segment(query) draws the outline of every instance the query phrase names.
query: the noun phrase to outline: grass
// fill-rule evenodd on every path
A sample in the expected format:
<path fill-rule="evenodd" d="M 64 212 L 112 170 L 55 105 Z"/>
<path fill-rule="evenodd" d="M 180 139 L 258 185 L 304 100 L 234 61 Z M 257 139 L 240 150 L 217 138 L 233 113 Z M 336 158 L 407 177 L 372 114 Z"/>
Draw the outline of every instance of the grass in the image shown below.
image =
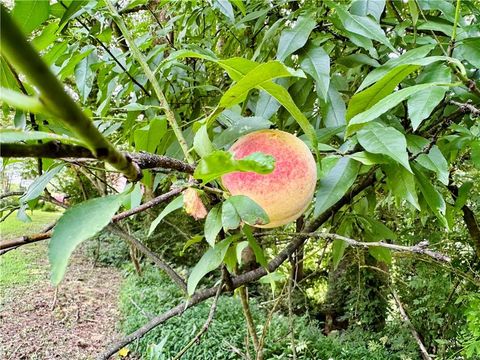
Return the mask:
<path fill-rule="evenodd" d="M 29 245 L 23 246 L 15 250 L 10 251 L 0 257 L 0 292 L 2 299 L 7 291 L 20 285 L 26 285 L 33 282 L 41 272 L 38 257 L 45 257 L 46 249 L 44 243 L 36 243 Z M 32 219 L 31 223 L 24 223 L 16 219 L 16 213 L 9 216 L 4 222 L 0 223 L 0 232 L 2 241 L 12 239 L 19 236 L 38 232 L 53 222 L 59 217 L 60 213 L 54 212 L 34 211 L 33 214 L 29 214 Z"/>

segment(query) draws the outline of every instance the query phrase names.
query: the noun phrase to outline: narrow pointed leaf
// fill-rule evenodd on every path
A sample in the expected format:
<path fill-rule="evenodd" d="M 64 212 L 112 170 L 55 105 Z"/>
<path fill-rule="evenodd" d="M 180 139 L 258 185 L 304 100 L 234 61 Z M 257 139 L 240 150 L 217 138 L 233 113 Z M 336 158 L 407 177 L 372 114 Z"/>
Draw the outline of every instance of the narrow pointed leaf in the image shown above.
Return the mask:
<path fill-rule="evenodd" d="M 348 190 L 352 186 L 356 179 L 360 167 L 360 163 L 352 159 L 345 157 L 339 159 L 335 166 L 330 170 L 326 176 L 320 179 L 320 183 L 316 195 L 316 200 L 314 212 L 314 216 L 317 217 L 338 201 Z"/>
<path fill-rule="evenodd" d="M 399 163 L 411 172 L 408 157 L 406 140 L 404 135 L 393 127 L 385 127 L 378 125 L 376 126 L 371 126 L 365 129 L 360 130 L 357 134 L 358 141 L 363 148 L 369 152 L 376 154 L 386 155 Z"/>
<path fill-rule="evenodd" d="M 106 226 L 119 208 L 124 200 L 125 194 L 117 194 L 88 200 L 70 208 L 61 216 L 53 230 L 53 234 L 49 244 L 49 259 L 51 266 L 51 280 L 54 285 L 58 285 L 64 276 L 70 256 L 78 245 L 96 234 Z"/>
<path fill-rule="evenodd" d="M 230 245 L 236 238 L 235 236 L 231 236 L 216 244 L 213 248 L 211 248 L 203 255 L 199 261 L 192 270 L 187 282 L 187 290 L 189 295 L 192 295 L 201 279 L 207 274 L 220 266 Z"/>
<path fill-rule="evenodd" d="M 151 224 L 149 230 L 148 235 L 146 236 L 150 236 L 156 228 L 161 221 L 170 213 L 183 207 L 183 195 L 180 195 L 169 203 L 164 209 Z"/>

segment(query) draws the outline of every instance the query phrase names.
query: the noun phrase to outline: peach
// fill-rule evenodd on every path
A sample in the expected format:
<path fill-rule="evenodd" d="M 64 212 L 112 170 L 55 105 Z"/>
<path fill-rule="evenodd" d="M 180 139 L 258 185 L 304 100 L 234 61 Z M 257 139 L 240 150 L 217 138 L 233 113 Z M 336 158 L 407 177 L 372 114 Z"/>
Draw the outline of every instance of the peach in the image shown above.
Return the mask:
<path fill-rule="evenodd" d="M 259 130 L 239 138 L 229 150 L 233 154 L 235 159 L 241 159 L 255 152 L 261 152 L 273 156 L 275 160 L 275 168 L 272 173 L 264 175 L 252 172 L 233 172 L 222 176 L 222 182 L 225 188 L 233 195 L 244 195 L 249 197 L 264 209 L 271 221 L 267 224 L 256 226 L 263 228 L 272 228 L 286 224 L 296 219 L 303 214 L 312 200 L 317 180 L 316 163 L 308 147 L 302 141 L 292 134 L 278 130 Z"/>

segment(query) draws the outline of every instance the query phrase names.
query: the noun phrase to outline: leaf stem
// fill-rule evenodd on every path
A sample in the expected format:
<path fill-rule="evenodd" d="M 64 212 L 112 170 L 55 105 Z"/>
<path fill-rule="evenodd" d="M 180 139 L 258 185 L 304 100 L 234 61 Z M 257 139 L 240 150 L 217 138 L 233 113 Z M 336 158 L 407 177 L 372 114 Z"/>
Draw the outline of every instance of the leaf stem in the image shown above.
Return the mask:
<path fill-rule="evenodd" d="M 40 92 L 40 100 L 47 111 L 60 120 L 68 127 L 90 148 L 97 158 L 108 161 L 112 166 L 121 171 L 131 180 L 135 180 L 141 177 L 141 173 L 137 166 L 114 147 L 98 130 L 93 123 L 83 112 L 73 99 L 67 94 L 62 85 L 44 62 L 40 56 L 28 42 L 20 29 L 16 24 L 2 3 L 0 9 L 0 16 L 2 20 L 0 26 L 1 53 L 15 68 L 23 73 L 27 78 Z"/>
<path fill-rule="evenodd" d="M 448 56 L 451 56 L 454 48 L 455 44 L 457 29 L 460 13 L 460 8 L 461 4 L 460 0 L 457 0 L 456 3 L 455 15 L 452 33 L 451 39 L 448 48 L 447 53 L 448 51 Z"/>

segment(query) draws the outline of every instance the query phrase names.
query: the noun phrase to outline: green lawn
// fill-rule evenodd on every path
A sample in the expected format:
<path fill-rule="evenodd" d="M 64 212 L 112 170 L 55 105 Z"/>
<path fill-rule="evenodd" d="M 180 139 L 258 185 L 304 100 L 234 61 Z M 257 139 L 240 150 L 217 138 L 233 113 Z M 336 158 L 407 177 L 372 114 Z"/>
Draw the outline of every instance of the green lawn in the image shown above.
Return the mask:
<path fill-rule="evenodd" d="M 2 299 L 4 294 L 9 289 L 18 285 L 24 285 L 32 282 L 42 273 L 37 258 L 46 256 L 46 247 L 44 242 L 36 243 L 22 246 L 17 249 L 8 252 L 0 257 L 0 292 Z M 35 211 L 29 215 L 33 221 L 29 223 L 24 223 L 16 219 L 16 214 L 13 214 L 0 224 L 1 241 L 12 239 L 16 237 L 28 234 L 32 234 L 40 231 L 48 225 L 52 223 L 60 216 L 60 212 L 51 212 Z"/>

